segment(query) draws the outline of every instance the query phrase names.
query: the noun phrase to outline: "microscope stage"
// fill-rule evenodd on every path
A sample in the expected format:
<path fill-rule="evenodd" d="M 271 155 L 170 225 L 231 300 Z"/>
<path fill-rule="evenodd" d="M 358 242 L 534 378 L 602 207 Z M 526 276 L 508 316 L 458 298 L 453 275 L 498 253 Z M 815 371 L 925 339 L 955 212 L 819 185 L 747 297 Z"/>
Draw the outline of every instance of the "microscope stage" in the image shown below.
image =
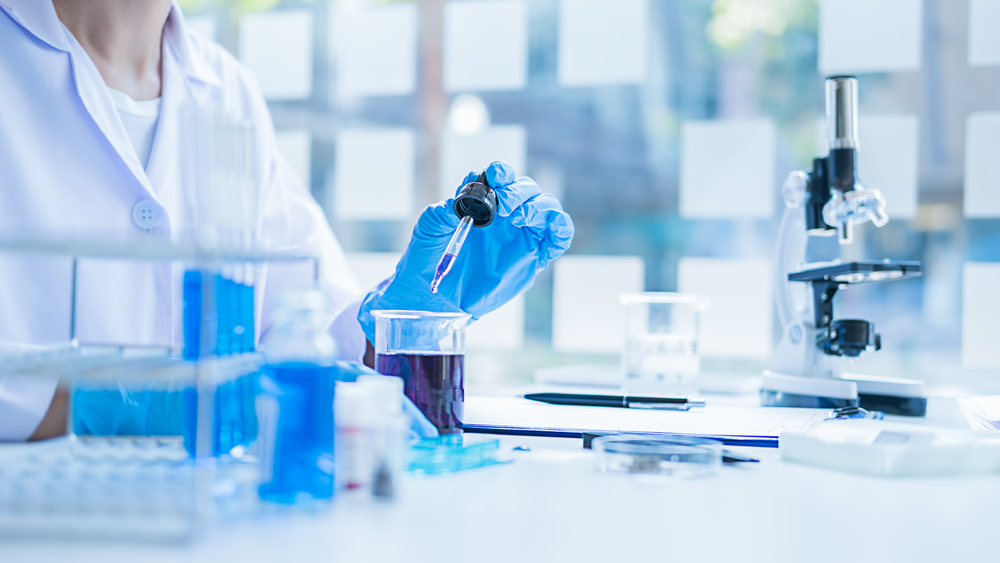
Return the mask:
<path fill-rule="evenodd" d="M 827 265 L 818 268 L 789 273 L 788 277 L 789 281 L 811 282 L 816 281 L 830 281 L 843 284 L 871 283 L 917 277 L 921 275 L 921 267 L 920 262 L 912 261 L 886 261 L 877 261 L 853 262 L 839 264 Z"/>

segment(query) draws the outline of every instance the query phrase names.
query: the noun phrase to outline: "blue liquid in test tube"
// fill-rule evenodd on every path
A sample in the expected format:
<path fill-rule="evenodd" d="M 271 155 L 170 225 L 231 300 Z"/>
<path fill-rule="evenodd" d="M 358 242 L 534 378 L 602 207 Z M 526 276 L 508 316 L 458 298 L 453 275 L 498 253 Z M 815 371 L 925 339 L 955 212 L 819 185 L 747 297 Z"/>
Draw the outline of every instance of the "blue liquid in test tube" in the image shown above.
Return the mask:
<path fill-rule="evenodd" d="M 431 293 L 437 293 L 441 282 L 451 269 L 467 237 L 473 226 L 473 217 L 467 216 L 460 221 L 459 225 L 447 246 L 443 255 L 436 268 L 435 274 L 430 286 Z"/>

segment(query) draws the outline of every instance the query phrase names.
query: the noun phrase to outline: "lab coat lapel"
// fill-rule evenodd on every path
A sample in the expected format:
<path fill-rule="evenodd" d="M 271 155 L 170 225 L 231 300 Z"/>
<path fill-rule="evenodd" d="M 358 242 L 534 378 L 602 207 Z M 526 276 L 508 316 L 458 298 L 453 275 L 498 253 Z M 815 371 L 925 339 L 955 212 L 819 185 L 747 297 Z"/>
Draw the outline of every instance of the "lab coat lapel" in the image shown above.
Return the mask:
<path fill-rule="evenodd" d="M 59 20 L 51 0 L 0 0 L 0 4 L 27 30 L 54 48 L 67 52 L 70 57 L 74 81 L 79 96 L 92 119 L 150 197 L 155 197 L 150 183 L 136 155 L 102 77 L 88 54 Z"/>
<path fill-rule="evenodd" d="M 69 52 L 70 48 L 67 36 L 70 35 L 59 21 L 52 4 L 51 0 L 0 0 L 0 7 L 9 13 L 14 20 L 42 41 L 59 50 Z"/>
<path fill-rule="evenodd" d="M 165 42 L 163 52 L 162 77 L 162 87 L 160 111 L 149 161 L 146 170 L 150 183 L 155 186 L 160 199 L 176 198 L 180 194 L 172 193 L 177 189 L 180 182 L 178 166 L 183 146 L 179 139 L 180 131 L 181 111 L 187 99 L 188 90 L 185 86 L 185 79 L 177 67 L 176 62 Z"/>
<path fill-rule="evenodd" d="M 191 236 L 196 217 L 197 194 L 186 191 L 191 189 L 182 174 L 184 169 L 195 164 L 184 160 L 192 157 L 187 152 L 189 139 L 185 139 L 184 111 L 190 106 L 208 104 L 209 90 L 222 86 L 219 77 L 192 56 L 190 43 L 179 7 L 175 3 L 164 28 L 162 55 L 162 93 L 159 118 L 149 161 L 146 172 L 157 193 L 160 203 L 168 210 L 173 238 Z"/>
<path fill-rule="evenodd" d="M 77 92 L 88 112 L 97 125 L 149 196 L 155 199 L 155 195 L 150 182 L 139 160 L 124 128 L 117 110 L 107 90 L 106 84 L 89 56 L 70 33 L 70 40 L 72 65 Z"/>

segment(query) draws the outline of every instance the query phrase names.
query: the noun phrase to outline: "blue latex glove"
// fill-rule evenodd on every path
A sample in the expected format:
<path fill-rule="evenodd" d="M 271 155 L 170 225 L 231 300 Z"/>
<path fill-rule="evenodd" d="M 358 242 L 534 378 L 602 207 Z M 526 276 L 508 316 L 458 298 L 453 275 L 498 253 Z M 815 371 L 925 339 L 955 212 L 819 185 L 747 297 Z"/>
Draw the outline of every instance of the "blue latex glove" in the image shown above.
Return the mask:
<path fill-rule="evenodd" d="M 429 288 L 437 265 L 460 221 L 453 209 L 454 198 L 428 207 L 421 215 L 414 229 L 410 243 L 392 278 L 367 296 L 361 306 L 358 319 L 369 341 L 375 342 L 375 320 L 370 311 L 394 309 L 470 313 L 475 320 L 505 304 L 532 285 L 536 275 L 569 248 L 574 234 L 574 227 L 571 219 L 554 196 L 542 193 L 536 183 L 528 177 L 516 178 L 513 169 L 507 163 L 498 161 L 485 168 L 486 178 L 498 198 L 498 211 L 493 223 L 485 228 L 472 228 L 450 272 L 444 279 L 435 295 Z M 476 181 L 481 173 L 471 171 L 456 191 L 456 195 L 465 184 Z"/>
<path fill-rule="evenodd" d="M 128 389 L 120 385 L 116 388 L 102 389 L 75 389 L 73 393 L 73 430 L 75 434 L 104 436 L 125 435 L 135 435 L 144 436 L 148 434 L 147 421 L 152 393 L 147 390 Z"/>
<path fill-rule="evenodd" d="M 82 435 L 109 436 L 125 435 L 146 436 L 177 436 L 185 434 L 186 425 L 193 425 L 197 393 L 192 389 L 184 389 L 182 384 L 154 384 L 132 381 L 108 382 L 95 384 L 86 382 L 76 385 L 73 391 L 72 427 L 74 433 Z"/>

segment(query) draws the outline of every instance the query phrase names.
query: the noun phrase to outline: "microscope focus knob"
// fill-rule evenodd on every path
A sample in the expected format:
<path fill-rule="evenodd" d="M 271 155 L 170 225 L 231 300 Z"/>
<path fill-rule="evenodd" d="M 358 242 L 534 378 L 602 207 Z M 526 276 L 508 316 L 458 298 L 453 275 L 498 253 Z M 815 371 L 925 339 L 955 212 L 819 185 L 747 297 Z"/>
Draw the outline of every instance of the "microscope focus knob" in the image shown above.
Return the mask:
<path fill-rule="evenodd" d="M 809 181 L 809 176 L 806 172 L 797 170 L 790 173 L 783 184 L 782 188 L 782 192 L 785 204 L 789 208 L 797 208 L 801 206 L 805 200 Z"/>
<path fill-rule="evenodd" d="M 869 349 L 876 351 L 881 348 L 881 339 L 879 334 L 875 333 L 874 325 L 868 321 L 860 320 L 835 320 L 825 330 L 817 336 L 817 344 L 826 355 L 857 357 L 863 352 Z"/>

